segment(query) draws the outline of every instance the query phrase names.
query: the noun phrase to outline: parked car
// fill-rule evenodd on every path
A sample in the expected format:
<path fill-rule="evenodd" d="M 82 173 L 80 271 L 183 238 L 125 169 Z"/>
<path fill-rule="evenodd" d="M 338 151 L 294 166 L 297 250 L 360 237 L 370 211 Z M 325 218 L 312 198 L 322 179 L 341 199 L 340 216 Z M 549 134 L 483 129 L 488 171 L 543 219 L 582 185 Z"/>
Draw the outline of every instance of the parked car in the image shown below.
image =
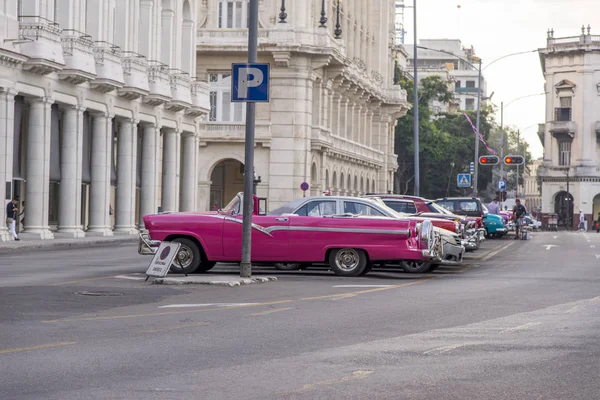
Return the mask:
<path fill-rule="evenodd" d="M 457 233 L 460 232 L 460 226 L 457 222 L 428 217 L 414 216 L 398 213 L 386 205 L 380 197 L 365 198 L 342 196 L 311 196 L 298 199 L 288 203 L 281 207 L 267 214 L 272 215 L 287 215 L 314 216 L 356 214 L 383 217 L 387 217 L 424 223 L 428 221 L 434 225 L 434 230 L 443 238 L 442 259 L 444 264 L 457 264 L 462 262 L 462 258 L 465 250 Z M 400 263 L 401 268 L 406 272 L 423 273 L 435 268 L 439 264 L 410 261 L 406 260 Z M 306 265 L 290 264 L 277 264 L 276 267 L 283 269 L 296 269 L 306 267 Z"/>
<path fill-rule="evenodd" d="M 509 231 L 505 225 L 503 217 L 499 215 L 491 214 L 485 205 L 482 205 L 484 212 L 484 217 L 483 217 L 486 234 L 487 237 L 494 238 L 499 238 L 505 235 Z"/>
<path fill-rule="evenodd" d="M 457 232 L 461 238 L 461 242 L 465 249 L 471 251 L 477 250 L 480 246 L 480 235 L 477 229 L 477 223 L 474 218 L 454 214 L 430 200 L 421 197 L 392 194 L 374 194 L 370 193 L 363 197 L 379 197 L 387 206 L 400 213 L 405 213 L 409 215 L 450 220 L 460 223 L 460 232 Z"/>
<path fill-rule="evenodd" d="M 328 203 L 305 209 L 305 213 L 294 215 L 280 213 L 268 215 L 258 210 L 266 210 L 266 200 L 253 196 L 252 241 L 251 261 L 271 263 L 327 263 L 337 276 L 358 276 L 367 272 L 374 263 L 392 260 L 399 262 L 437 263 L 441 261 L 442 247 L 440 235 L 436 232 L 430 221 L 421 222 L 365 213 L 361 216 L 350 214 L 325 213 Z M 180 242 L 181 246 L 170 270 L 181 273 L 206 272 L 218 262 L 240 262 L 242 243 L 242 214 L 243 194 L 239 193 L 224 209 L 208 212 L 173 212 L 145 215 L 143 219 L 145 228 L 140 231 L 138 253 L 144 255 L 153 255 L 162 241 Z"/>
<path fill-rule="evenodd" d="M 541 221 L 538 220 L 530 216 L 525 215 L 527 216 L 524 217 L 524 221 L 527 225 L 532 227 L 534 229 L 532 230 L 537 230 L 541 229 L 542 224 Z"/>

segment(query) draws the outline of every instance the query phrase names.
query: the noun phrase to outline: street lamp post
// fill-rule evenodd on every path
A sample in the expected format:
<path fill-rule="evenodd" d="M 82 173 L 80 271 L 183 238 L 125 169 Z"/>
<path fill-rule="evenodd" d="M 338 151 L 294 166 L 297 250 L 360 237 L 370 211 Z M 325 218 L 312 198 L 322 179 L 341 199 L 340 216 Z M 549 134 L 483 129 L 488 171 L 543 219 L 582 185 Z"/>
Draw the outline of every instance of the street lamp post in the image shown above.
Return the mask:
<path fill-rule="evenodd" d="M 414 78 L 413 76 L 414 94 L 413 115 L 414 121 L 413 128 L 414 150 L 414 196 L 420 196 L 420 176 L 419 153 L 419 119 L 418 74 L 417 28 L 417 0 L 414 0 L 413 6 L 414 26 Z"/>
<path fill-rule="evenodd" d="M 474 161 L 475 167 L 474 171 L 473 188 L 473 197 L 477 197 L 478 179 L 478 175 L 479 143 L 479 139 L 478 135 L 475 135 L 475 154 Z M 479 58 L 478 69 L 478 98 L 476 122 L 476 129 L 479 134 L 480 123 L 481 101 L 481 83 L 482 73 L 481 62 L 482 64 L 481 58 Z"/>

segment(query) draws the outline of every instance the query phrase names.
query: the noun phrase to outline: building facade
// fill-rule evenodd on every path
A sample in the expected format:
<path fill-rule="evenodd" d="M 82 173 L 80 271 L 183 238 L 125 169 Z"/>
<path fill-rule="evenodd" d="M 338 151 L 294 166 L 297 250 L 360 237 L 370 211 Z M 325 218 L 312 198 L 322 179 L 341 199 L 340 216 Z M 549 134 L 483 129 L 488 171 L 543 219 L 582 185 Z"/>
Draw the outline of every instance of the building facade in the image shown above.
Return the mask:
<path fill-rule="evenodd" d="M 542 202 L 541 189 L 538 179 L 538 171 L 543 162 L 542 158 L 531 162 L 527 166 L 528 170 L 523 177 L 524 182 L 521 191 L 524 195 L 524 204 L 529 211 L 537 214 L 541 209 Z"/>
<path fill-rule="evenodd" d="M 553 31 L 548 32 L 546 47 L 539 50 L 542 69 L 546 83 L 546 121 L 543 140 L 544 148 L 543 165 L 539 168 L 542 181 L 542 213 L 558 213 L 559 223 L 574 227 L 578 224 L 580 210 L 584 211 L 589 227 L 592 220 L 597 220 L 600 212 L 600 35 L 591 35 L 589 25 L 587 30 L 583 27 L 580 35 L 576 36 L 556 38 Z"/>
<path fill-rule="evenodd" d="M 19 227 L 24 236 L 47 239 L 57 236 L 76 237 L 91 235 L 135 234 L 142 215 L 160 210 L 194 210 L 198 208 L 199 116 L 209 113 L 208 83 L 196 80 L 195 38 L 199 0 L 19 0 L 0 2 L 0 178 L 0 197 L 7 200 L 17 197 L 24 208 L 23 222 Z M 0 226 L 0 240 L 11 240 L 3 222 Z M 5 207 L 1 207 L 0 218 L 5 221 Z"/>
<path fill-rule="evenodd" d="M 428 48 L 433 50 L 422 49 L 417 49 L 417 65 L 418 71 L 431 75 L 431 71 L 438 71 L 437 75 L 444 77 L 447 71 L 450 76 L 450 80 L 454 82 L 454 89 L 455 103 L 448 105 L 449 109 L 472 110 L 476 110 L 478 106 L 478 87 L 479 71 L 472 66 L 477 64 L 477 58 L 473 47 L 467 48 L 462 46 L 462 42 L 457 39 L 423 39 L 419 41 L 419 45 Z M 487 95 L 487 89 L 486 80 L 482 74 L 481 81 L 481 91 L 482 103 Z M 413 46 L 407 46 L 407 51 L 409 54 L 409 70 L 414 64 L 414 51 Z M 452 53 L 463 59 L 462 60 L 447 53 Z"/>
<path fill-rule="evenodd" d="M 269 209 L 304 195 L 300 187 L 304 181 L 310 184 L 309 194 L 319 194 L 329 190 L 334 194 L 354 195 L 393 190 L 393 174 L 398 165 L 394 153 L 394 129 L 397 119 L 408 111 L 406 91 L 393 83 L 394 63 L 406 64 L 406 53 L 395 41 L 395 0 L 364 1 L 352 0 L 340 2 L 338 15 L 337 2 L 259 0 L 258 62 L 270 63 L 270 102 L 256 105 L 255 174 L 260 177 L 256 194 L 269 198 Z M 231 103 L 231 63 L 247 61 L 247 30 L 248 0 L 203 0 L 199 2 L 197 40 L 197 76 L 209 84 L 210 112 L 201 124 L 199 175 L 199 201 L 205 208 L 225 205 L 243 186 L 245 107 L 244 103 Z"/>

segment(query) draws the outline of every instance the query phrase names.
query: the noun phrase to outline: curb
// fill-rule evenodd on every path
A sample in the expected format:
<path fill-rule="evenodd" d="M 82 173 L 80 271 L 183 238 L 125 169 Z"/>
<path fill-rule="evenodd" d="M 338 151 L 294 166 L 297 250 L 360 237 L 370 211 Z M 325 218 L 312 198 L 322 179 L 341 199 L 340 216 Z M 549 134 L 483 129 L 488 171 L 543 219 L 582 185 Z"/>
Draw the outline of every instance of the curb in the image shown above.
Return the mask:
<path fill-rule="evenodd" d="M 187 285 L 192 284 L 203 285 L 226 286 L 230 287 L 250 285 L 252 284 L 265 283 L 278 280 L 277 277 L 272 276 L 262 277 L 226 279 L 220 279 L 216 277 L 212 277 L 213 280 L 209 277 L 187 276 L 189 277 L 171 278 L 158 278 L 153 280 L 153 284 L 178 285 Z"/>
<path fill-rule="evenodd" d="M 118 239 L 112 240 L 86 241 L 58 242 L 53 242 L 50 240 L 45 243 L 19 244 L 18 246 L 10 247 L 4 247 L 0 246 L 0 254 L 13 253 L 23 250 L 31 251 L 52 250 L 58 250 L 72 248 L 108 247 L 117 244 L 138 244 L 138 237 L 132 238 L 123 237 Z"/>

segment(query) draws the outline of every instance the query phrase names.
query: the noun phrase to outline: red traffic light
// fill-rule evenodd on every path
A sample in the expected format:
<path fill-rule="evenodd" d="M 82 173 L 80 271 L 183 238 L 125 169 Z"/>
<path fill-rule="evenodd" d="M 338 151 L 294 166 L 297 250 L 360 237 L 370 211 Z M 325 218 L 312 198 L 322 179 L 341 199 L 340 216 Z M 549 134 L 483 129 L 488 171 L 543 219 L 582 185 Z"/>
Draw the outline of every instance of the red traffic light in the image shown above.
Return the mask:
<path fill-rule="evenodd" d="M 479 163 L 482 165 L 493 165 L 498 164 L 499 160 L 500 159 L 496 156 L 488 155 L 487 156 L 483 156 L 479 157 Z"/>
<path fill-rule="evenodd" d="M 525 161 L 523 156 L 518 156 L 510 155 L 505 157 L 504 158 L 504 163 L 508 165 L 520 165 L 524 164 Z"/>

